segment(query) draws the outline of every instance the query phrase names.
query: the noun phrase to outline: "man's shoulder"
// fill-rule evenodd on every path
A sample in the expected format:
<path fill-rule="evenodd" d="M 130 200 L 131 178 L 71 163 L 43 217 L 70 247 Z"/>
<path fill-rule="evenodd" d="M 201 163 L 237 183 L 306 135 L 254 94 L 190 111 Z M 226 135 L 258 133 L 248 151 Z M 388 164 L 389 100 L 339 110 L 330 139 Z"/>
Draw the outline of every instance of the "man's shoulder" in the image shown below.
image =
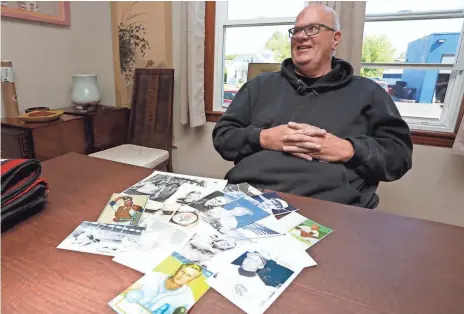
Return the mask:
<path fill-rule="evenodd" d="M 249 88 L 255 88 L 253 87 L 276 83 L 284 79 L 282 76 L 280 71 L 275 71 L 277 72 L 264 72 L 259 74 L 255 77 L 250 80 L 246 83 Z"/>
<path fill-rule="evenodd" d="M 363 91 L 377 92 L 381 91 L 385 92 L 385 91 L 375 80 L 361 76 L 353 75 L 351 80 L 351 84 L 357 85 L 363 89 Z"/>

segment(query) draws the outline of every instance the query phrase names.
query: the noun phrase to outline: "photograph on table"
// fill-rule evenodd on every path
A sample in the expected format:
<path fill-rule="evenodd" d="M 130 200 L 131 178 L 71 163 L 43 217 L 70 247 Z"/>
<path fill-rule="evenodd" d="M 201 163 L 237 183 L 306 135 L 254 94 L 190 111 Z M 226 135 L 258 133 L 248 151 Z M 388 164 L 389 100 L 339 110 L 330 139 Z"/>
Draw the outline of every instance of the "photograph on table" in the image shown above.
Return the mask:
<path fill-rule="evenodd" d="M 124 252 L 129 250 L 136 246 L 140 240 L 145 227 L 126 225 L 109 224 L 94 222 L 90 222 L 84 221 L 62 242 L 58 246 L 59 249 L 69 250 L 103 255 L 114 256 L 120 252 Z"/>
<path fill-rule="evenodd" d="M 252 186 L 247 183 L 239 183 L 241 184 L 237 184 L 238 190 L 244 193 L 249 196 L 252 196 L 262 194 L 262 192 L 258 189 Z"/>
<path fill-rule="evenodd" d="M 182 227 L 191 227 L 195 226 L 199 224 L 200 220 L 199 214 L 195 211 L 197 210 L 190 211 L 184 210 L 183 209 L 176 211 L 176 213 L 170 218 L 169 222 L 173 224 L 175 224 Z"/>
<path fill-rule="evenodd" d="M 303 268 L 315 266 L 317 265 L 316 261 L 312 257 L 306 250 L 302 249 L 301 243 L 295 238 L 288 234 L 281 234 L 283 235 L 272 237 L 263 237 L 255 239 L 253 245 L 257 246 L 261 249 L 265 249 L 270 248 L 271 251 L 275 248 L 285 248 L 285 252 L 292 256 L 291 264 L 293 268 Z"/>
<path fill-rule="evenodd" d="M 169 222 L 171 218 L 177 210 L 177 208 L 175 208 L 168 206 L 163 206 L 163 204 L 161 204 L 161 208 L 157 209 L 152 209 L 146 208 L 140 220 L 139 225 L 140 226 L 144 226 L 148 223 L 155 219 L 160 220 L 165 222 Z"/>
<path fill-rule="evenodd" d="M 196 228 L 197 232 L 195 234 L 187 244 L 179 253 L 190 260 L 207 268 L 208 270 L 213 271 L 209 266 L 209 262 L 216 256 L 221 253 L 235 248 L 237 246 L 237 242 L 232 238 L 221 234 L 208 225 L 205 225 L 201 228 Z"/>
<path fill-rule="evenodd" d="M 294 264 L 292 260 L 292 254 L 288 252 L 282 253 L 282 251 L 276 248 L 262 248 L 255 245 L 240 247 L 233 251 L 234 254 L 228 254 L 227 258 L 232 258 L 227 264 L 223 258 L 220 262 L 220 257 L 225 255 L 218 256 L 216 263 L 221 266 L 214 266 L 218 271 L 216 276 L 207 281 L 211 286 L 221 294 L 244 311 L 248 313 L 263 313 L 269 306 L 293 280 L 297 274 L 301 272 L 302 268 L 299 264 Z"/>
<path fill-rule="evenodd" d="M 214 190 L 222 190 L 226 184 L 226 180 L 222 180 L 207 178 L 183 175 L 155 171 L 151 175 L 127 189 L 122 193 L 129 195 L 148 195 L 149 199 L 147 207 L 151 209 L 159 209 L 161 204 L 169 198 L 185 183 Z"/>
<path fill-rule="evenodd" d="M 103 223 L 115 224 L 128 225 L 138 225 L 143 214 L 145 209 L 146 204 L 148 200 L 148 196 L 144 195 L 133 195 L 131 196 L 114 193 L 111 197 L 101 214 L 97 221 Z"/>
<path fill-rule="evenodd" d="M 213 274 L 203 267 L 197 264 L 192 262 L 178 253 L 174 252 L 152 270 L 111 301 L 108 305 L 118 313 L 123 314 L 141 313 L 172 314 L 185 314 L 206 292 L 210 288 L 206 281 Z"/>
<path fill-rule="evenodd" d="M 222 234 L 228 234 L 229 231 L 234 231 L 238 229 L 262 219 L 270 215 L 269 213 L 244 199 L 239 199 L 223 205 L 220 207 L 215 207 L 201 213 L 202 219 Z"/>
<path fill-rule="evenodd" d="M 285 214 L 299 210 L 288 203 L 288 202 L 280 198 L 280 196 L 275 192 L 271 192 L 255 196 L 252 197 L 261 204 L 257 205 L 263 209 L 275 215 L 280 215 Z"/>
<path fill-rule="evenodd" d="M 169 222 L 174 214 L 177 212 L 177 207 L 173 206 L 163 206 L 163 208 L 157 211 L 155 215 L 157 219 L 165 222 Z"/>
<path fill-rule="evenodd" d="M 241 183 L 239 184 L 227 184 L 223 192 L 227 195 L 231 196 L 237 199 L 242 198 L 244 198 L 253 203 L 256 205 L 260 203 L 251 197 L 261 194 L 261 192 L 247 183 Z"/>
<path fill-rule="evenodd" d="M 220 191 L 215 191 L 207 195 L 196 201 L 191 203 L 189 206 L 192 207 L 196 209 L 200 212 L 205 212 L 210 210 L 216 207 L 220 207 L 230 203 L 237 199 L 236 198 L 231 196 L 227 195 Z"/>
<path fill-rule="evenodd" d="M 191 210 L 195 208 L 190 205 L 198 203 L 197 202 L 201 199 L 209 194 L 213 192 L 213 190 L 199 186 L 193 185 L 194 184 L 185 183 L 170 197 L 164 202 L 164 206 L 173 205 L 177 205 L 179 210 Z"/>
<path fill-rule="evenodd" d="M 267 237 L 271 237 L 280 236 L 286 232 L 282 229 L 281 229 L 278 221 L 273 215 L 269 215 L 269 216 L 262 219 L 257 222 L 252 223 L 237 229 L 237 231 L 245 237 L 252 239 Z"/>
<path fill-rule="evenodd" d="M 142 234 L 139 241 L 136 246 L 126 252 L 117 254 L 113 260 L 114 261 L 141 272 L 145 273 L 149 271 L 158 264 L 165 258 L 173 252 L 181 250 L 190 240 L 194 234 L 194 232 L 190 230 L 178 227 L 172 224 L 158 220 L 156 219 L 145 221 L 145 230 Z"/>
<path fill-rule="evenodd" d="M 301 242 L 307 249 L 317 243 L 332 232 L 333 230 L 312 220 L 305 217 L 297 213 L 292 213 L 280 219 L 281 225 L 287 229 L 289 234 Z"/>
<path fill-rule="evenodd" d="M 156 210 L 145 208 L 145 210 L 141 217 L 140 221 L 139 222 L 139 226 L 144 226 L 156 217 L 159 210 Z"/>

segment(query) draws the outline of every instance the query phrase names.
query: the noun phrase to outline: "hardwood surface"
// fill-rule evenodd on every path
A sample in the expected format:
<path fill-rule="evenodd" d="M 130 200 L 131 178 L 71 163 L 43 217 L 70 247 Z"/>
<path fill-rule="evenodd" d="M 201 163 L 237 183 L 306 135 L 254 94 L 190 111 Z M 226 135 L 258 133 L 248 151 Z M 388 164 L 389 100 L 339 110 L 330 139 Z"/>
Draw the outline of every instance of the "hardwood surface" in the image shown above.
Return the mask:
<path fill-rule="evenodd" d="M 30 130 L 44 127 L 48 127 L 52 125 L 60 124 L 64 123 L 68 121 L 77 120 L 82 120 L 82 118 L 78 116 L 63 114 L 60 118 L 54 121 L 42 123 L 28 123 L 23 121 L 18 118 L 3 118 L 1 119 L 1 123 L 2 127 L 13 127 Z"/>
<path fill-rule="evenodd" d="M 30 159 L 34 158 L 34 155 L 32 137 L 30 131 L 22 129 L 16 128 L 1 128 L 1 158 L 7 157 L 13 159 L 18 159 L 25 158 Z"/>
<path fill-rule="evenodd" d="M 318 265 L 304 270 L 266 313 L 367 313 L 407 313 L 464 313 L 464 228 L 403 217 L 295 196 L 280 194 L 289 202 L 300 209 L 300 213 L 334 229 L 333 233 L 309 250 Z M 60 250 L 55 247 L 64 239 L 84 220 L 95 221 L 112 193 L 121 191 L 149 174 L 151 170 L 75 154 L 68 154 L 43 163 L 43 176 L 50 184 L 49 204 L 43 212 L 2 234 L 2 313 L 112 313 L 107 303 L 143 275 L 112 261 L 111 257 Z M 194 307 L 190 313 L 242 313 L 238 308 L 211 289 Z"/>
<path fill-rule="evenodd" d="M 1 120 L 2 127 L 1 132 L 6 141 L 2 143 L 2 158 L 33 158 L 43 161 L 72 152 L 87 154 L 92 153 L 127 143 L 127 138 L 129 118 L 129 109 L 106 106 L 101 105 L 97 111 L 91 112 L 78 111 L 74 106 L 59 109 L 66 113 L 55 121 L 44 123 L 27 123 L 15 118 L 5 118 Z"/>
<path fill-rule="evenodd" d="M 6 135 L 8 142 L 2 144 L 2 158 L 33 158 L 42 161 L 66 154 L 66 153 L 73 152 L 85 154 L 88 146 L 85 131 L 85 121 L 83 117 L 65 114 L 55 121 L 44 123 L 27 123 L 17 118 L 1 118 L 2 136 Z M 24 132 L 16 132 L 13 130 L 19 130 Z"/>
<path fill-rule="evenodd" d="M 95 111 L 86 112 L 78 109 L 74 106 L 60 109 L 67 113 L 67 114 L 84 117 L 86 134 L 88 138 L 88 144 L 87 153 L 89 154 L 127 143 L 129 118 L 130 110 L 127 108 L 99 105 L 97 110 Z"/>

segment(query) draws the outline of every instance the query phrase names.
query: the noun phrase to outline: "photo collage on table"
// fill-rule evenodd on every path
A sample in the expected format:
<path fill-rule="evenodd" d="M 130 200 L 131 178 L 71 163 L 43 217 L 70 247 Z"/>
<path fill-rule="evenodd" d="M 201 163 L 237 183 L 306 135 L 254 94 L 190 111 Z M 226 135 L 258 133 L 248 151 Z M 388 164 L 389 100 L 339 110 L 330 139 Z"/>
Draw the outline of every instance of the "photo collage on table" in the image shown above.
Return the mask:
<path fill-rule="evenodd" d="M 118 313 L 152 313 L 175 314 L 186 313 L 211 286 L 247 313 L 263 313 L 297 275 L 306 267 L 313 267 L 317 264 L 305 250 L 333 231 L 297 213 L 297 209 L 274 192 L 264 192 L 246 183 L 229 184 L 224 180 L 183 175 L 155 171 L 150 175 L 121 192 L 111 194 L 95 222 L 83 221 L 57 248 L 65 250 L 112 256 L 115 262 L 138 271 L 146 275 L 109 302 L 109 306 Z"/>

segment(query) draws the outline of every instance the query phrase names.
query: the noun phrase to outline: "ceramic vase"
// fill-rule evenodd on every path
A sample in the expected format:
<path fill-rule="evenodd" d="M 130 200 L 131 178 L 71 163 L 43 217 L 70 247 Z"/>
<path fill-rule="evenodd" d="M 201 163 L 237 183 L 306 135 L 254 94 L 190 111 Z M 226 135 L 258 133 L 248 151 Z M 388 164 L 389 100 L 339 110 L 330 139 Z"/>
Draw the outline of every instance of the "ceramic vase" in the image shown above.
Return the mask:
<path fill-rule="evenodd" d="M 97 105 L 101 100 L 101 98 L 97 83 L 97 75 L 73 75 L 73 84 L 71 96 L 71 100 L 73 104 L 75 104 L 78 109 L 81 109 L 86 106 L 91 105 Z"/>

